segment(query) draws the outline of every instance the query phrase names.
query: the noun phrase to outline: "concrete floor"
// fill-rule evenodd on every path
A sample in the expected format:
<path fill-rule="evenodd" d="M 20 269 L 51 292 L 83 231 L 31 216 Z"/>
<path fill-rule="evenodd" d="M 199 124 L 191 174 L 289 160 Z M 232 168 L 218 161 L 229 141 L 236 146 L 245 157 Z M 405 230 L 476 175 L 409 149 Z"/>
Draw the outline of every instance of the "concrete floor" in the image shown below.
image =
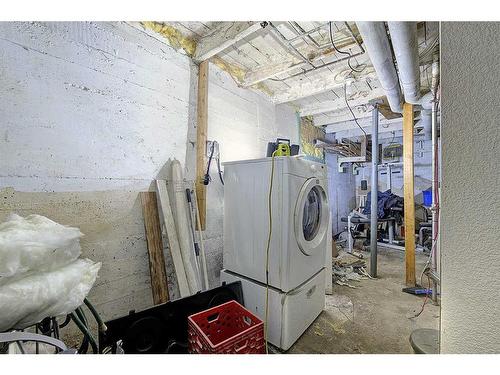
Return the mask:
<path fill-rule="evenodd" d="M 424 297 L 418 297 L 400 291 L 404 286 L 404 252 L 379 248 L 378 265 L 378 278 L 372 280 L 368 279 L 350 283 L 359 288 L 355 289 L 334 284 L 333 296 L 326 296 L 326 308 L 288 352 L 293 353 L 413 353 L 408 340 L 411 332 L 417 328 L 433 328 L 438 329 L 440 309 L 429 300 L 425 307 L 424 312 L 417 318 L 409 318 L 421 309 Z M 416 253 L 416 270 L 418 279 L 427 258 L 423 253 Z M 363 252 L 368 265 L 369 263 L 369 253 Z"/>

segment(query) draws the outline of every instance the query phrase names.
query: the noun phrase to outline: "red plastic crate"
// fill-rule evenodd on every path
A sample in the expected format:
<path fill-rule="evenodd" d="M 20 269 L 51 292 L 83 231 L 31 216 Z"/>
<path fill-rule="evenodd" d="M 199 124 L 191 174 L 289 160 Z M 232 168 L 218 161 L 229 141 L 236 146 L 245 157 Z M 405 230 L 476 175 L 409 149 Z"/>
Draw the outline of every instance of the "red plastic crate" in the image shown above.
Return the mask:
<path fill-rule="evenodd" d="M 262 321 L 234 300 L 220 305 L 192 315 L 188 317 L 188 330 L 189 352 L 195 354 L 265 354 L 264 325 Z"/>

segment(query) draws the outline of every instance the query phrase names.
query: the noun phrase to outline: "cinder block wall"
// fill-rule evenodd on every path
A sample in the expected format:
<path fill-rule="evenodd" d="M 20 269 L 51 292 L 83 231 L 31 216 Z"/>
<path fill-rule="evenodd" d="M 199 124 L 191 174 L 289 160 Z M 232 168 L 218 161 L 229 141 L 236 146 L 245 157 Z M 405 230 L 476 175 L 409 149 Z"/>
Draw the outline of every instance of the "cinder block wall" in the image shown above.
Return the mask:
<path fill-rule="evenodd" d="M 480 23 L 444 22 L 441 29 L 442 121 L 442 190 L 440 231 L 441 235 L 442 304 L 441 313 L 441 353 L 500 353 L 500 303 L 498 298 L 500 287 L 499 215 L 500 211 L 499 196 L 498 160 L 500 139 L 499 125 L 500 91 L 500 76 L 497 68 L 500 57 L 500 23 Z"/>
<path fill-rule="evenodd" d="M 105 319 L 122 316 L 132 309 L 140 310 L 152 305 L 149 269 L 142 214 L 138 191 L 154 190 L 153 179 L 168 177 L 168 159 L 177 158 L 186 168 L 187 179 L 193 179 L 194 173 L 197 68 L 188 57 L 127 23 L 38 23 L 0 23 L 1 76 L 0 125 L 0 221 L 11 212 L 41 214 L 61 223 L 79 227 L 85 235 L 82 241 L 83 256 L 103 263 L 98 279 L 89 296 Z M 275 106 L 260 94 L 239 88 L 225 72 L 211 66 L 209 92 L 209 138 L 220 141 L 222 161 L 263 157 L 268 139 L 279 137 L 291 137 L 296 143 L 297 128 L 295 114 L 289 106 Z M 217 286 L 222 265 L 222 235 L 223 189 L 213 168 L 213 181 L 208 188 L 208 227 L 205 235 L 211 286 Z M 179 297 L 169 253 L 165 250 L 171 298 Z"/>

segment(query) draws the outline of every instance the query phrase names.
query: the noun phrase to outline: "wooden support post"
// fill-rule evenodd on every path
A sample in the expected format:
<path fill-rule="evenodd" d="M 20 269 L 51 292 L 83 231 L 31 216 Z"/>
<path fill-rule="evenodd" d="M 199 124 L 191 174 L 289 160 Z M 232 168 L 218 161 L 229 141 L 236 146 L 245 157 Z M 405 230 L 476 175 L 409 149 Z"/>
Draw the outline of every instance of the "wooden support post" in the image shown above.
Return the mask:
<path fill-rule="evenodd" d="M 167 302 L 169 299 L 166 273 L 161 231 L 156 196 L 155 192 L 140 192 L 144 221 L 147 244 L 149 256 L 150 273 L 153 299 L 155 305 Z"/>
<path fill-rule="evenodd" d="M 405 239 L 406 286 L 411 287 L 416 285 L 415 270 L 415 216 L 414 193 L 414 110 L 412 104 L 404 103 L 403 108 L 403 150 L 404 172 L 404 215 Z"/>
<path fill-rule="evenodd" d="M 196 145 L 196 184 L 195 184 L 197 199 L 197 203 L 200 215 L 200 226 L 199 230 L 205 230 L 206 224 L 206 187 L 203 183 L 206 165 L 205 155 L 206 155 L 207 130 L 208 124 L 208 71 L 209 63 L 207 60 L 200 63 L 199 69 L 198 86 L 197 111 L 197 122 Z"/>

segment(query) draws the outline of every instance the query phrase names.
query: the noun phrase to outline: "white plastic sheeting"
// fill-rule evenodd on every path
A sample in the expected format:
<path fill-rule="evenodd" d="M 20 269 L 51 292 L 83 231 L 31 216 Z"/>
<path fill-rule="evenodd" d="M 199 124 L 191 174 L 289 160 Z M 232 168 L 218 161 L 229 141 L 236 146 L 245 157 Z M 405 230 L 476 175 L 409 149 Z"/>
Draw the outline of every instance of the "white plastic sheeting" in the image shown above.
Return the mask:
<path fill-rule="evenodd" d="M 83 235 L 78 229 L 64 226 L 38 215 L 31 215 L 25 218 L 12 214 L 8 220 L 0 225 L 0 332 L 10 329 L 22 329 L 38 322 L 47 317 L 66 315 L 81 305 L 95 282 L 101 263 L 95 263 L 88 259 L 77 259 L 80 254 L 79 238 Z"/>
<path fill-rule="evenodd" d="M 64 315 L 69 313 L 82 304 L 95 281 L 101 263 L 95 263 L 88 259 L 79 259 L 54 271 L 36 273 L 0 287 L 0 331 L 13 328 L 21 329 L 40 321 L 46 317 Z"/>
<path fill-rule="evenodd" d="M 48 271 L 56 269 L 77 259 L 81 252 L 79 240 L 82 235 L 79 229 L 65 226 L 57 223 L 43 216 L 37 215 L 30 215 L 25 218 L 12 213 L 5 222 L 0 224 L 0 286 L 12 278 L 17 278 L 22 275 L 35 271 Z"/>

